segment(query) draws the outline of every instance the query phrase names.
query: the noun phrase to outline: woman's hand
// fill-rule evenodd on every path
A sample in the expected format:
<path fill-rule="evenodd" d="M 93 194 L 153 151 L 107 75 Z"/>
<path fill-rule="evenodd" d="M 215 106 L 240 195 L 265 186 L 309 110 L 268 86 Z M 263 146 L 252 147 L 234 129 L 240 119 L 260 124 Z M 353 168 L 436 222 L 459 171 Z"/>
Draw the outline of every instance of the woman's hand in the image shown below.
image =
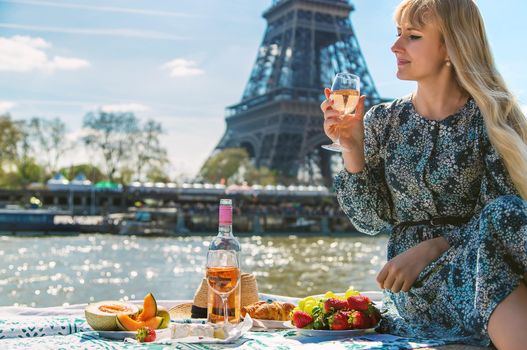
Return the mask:
<path fill-rule="evenodd" d="M 334 141 L 340 137 L 340 142 L 343 147 L 349 150 L 356 149 L 362 149 L 364 141 L 364 124 L 363 126 L 365 96 L 361 96 L 358 103 L 354 114 L 341 116 L 341 113 L 332 108 L 333 100 L 330 99 L 331 91 L 328 87 L 324 91 L 326 98 L 322 103 L 320 107 L 324 115 L 324 130 L 327 136 L 333 141 Z"/>
<path fill-rule="evenodd" d="M 437 238 L 425 241 L 411 248 L 387 262 L 378 274 L 377 279 L 378 284 L 381 289 L 388 289 L 395 293 L 402 291 L 408 292 L 420 273 L 433 261 L 439 257 L 442 253 L 448 249 L 448 243 L 443 237 Z"/>

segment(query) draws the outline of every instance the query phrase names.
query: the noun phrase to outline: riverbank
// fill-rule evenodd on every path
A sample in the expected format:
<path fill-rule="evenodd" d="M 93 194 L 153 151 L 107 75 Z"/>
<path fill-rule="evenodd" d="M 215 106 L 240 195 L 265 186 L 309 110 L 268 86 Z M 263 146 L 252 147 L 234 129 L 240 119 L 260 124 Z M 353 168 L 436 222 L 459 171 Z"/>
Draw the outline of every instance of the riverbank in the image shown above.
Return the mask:
<path fill-rule="evenodd" d="M 60 235 L 105 232 L 111 234 L 157 236 L 181 236 L 209 234 L 216 231 L 218 226 L 217 208 L 207 209 L 189 207 L 191 208 L 129 208 L 126 212 L 103 215 L 72 215 L 67 212 L 51 209 L 0 209 L 0 234 L 7 235 Z M 270 234 L 322 234 L 326 235 L 335 234 L 355 234 L 356 230 L 344 214 L 331 212 L 326 213 L 314 210 L 287 210 L 274 212 L 261 209 L 257 211 L 251 210 L 237 211 L 233 225 L 234 230 L 245 235 Z"/>

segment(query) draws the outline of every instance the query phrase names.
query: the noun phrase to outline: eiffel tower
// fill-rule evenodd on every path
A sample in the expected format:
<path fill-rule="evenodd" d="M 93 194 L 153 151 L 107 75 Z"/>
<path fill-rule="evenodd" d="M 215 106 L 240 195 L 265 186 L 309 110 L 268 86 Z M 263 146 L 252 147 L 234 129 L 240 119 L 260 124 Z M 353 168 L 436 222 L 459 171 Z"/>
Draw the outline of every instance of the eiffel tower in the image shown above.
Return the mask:
<path fill-rule="evenodd" d="M 323 120 L 319 106 L 324 98 L 323 88 L 331 86 L 332 77 L 338 72 L 347 71 L 359 76 L 361 80 L 361 94 L 367 95 L 366 108 L 384 101 L 377 91 L 362 54 L 350 18 L 354 6 L 347 0 L 274 0 L 271 7 L 262 14 L 268 23 L 263 40 L 258 50 L 257 57 L 240 103 L 227 108 L 226 117 L 227 129 L 215 150 L 233 147 L 245 148 L 256 166 L 265 166 L 278 171 L 282 180 L 287 179 L 296 183 L 300 182 L 312 184 L 331 184 L 336 162 L 340 161 L 340 155 L 319 148 L 323 144 L 331 143 L 323 131 Z"/>

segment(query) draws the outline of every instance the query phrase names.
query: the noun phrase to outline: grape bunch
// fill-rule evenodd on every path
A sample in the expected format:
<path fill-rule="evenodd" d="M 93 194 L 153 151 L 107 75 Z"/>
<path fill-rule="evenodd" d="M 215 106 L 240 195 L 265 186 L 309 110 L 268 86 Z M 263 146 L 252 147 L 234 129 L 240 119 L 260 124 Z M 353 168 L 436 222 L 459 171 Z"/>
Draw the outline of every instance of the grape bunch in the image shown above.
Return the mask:
<path fill-rule="evenodd" d="M 330 291 L 326 292 L 322 297 L 309 296 L 299 301 L 298 306 L 292 312 L 291 318 L 294 325 L 298 328 L 322 330 L 334 330 L 365 329 L 375 327 L 380 320 L 380 313 L 369 298 L 360 294 L 359 292 L 349 289 L 342 295 L 338 295 Z"/>

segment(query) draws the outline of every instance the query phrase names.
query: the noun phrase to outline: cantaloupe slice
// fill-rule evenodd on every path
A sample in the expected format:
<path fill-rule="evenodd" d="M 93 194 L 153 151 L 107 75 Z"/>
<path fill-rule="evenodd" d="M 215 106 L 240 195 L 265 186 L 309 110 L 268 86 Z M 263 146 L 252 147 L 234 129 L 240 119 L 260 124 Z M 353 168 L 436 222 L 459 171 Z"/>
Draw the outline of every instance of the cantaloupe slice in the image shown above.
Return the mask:
<path fill-rule="evenodd" d="M 135 317 L 138 313 L 139 309 L 136 305 L 125 302 L 108 300 L 90 304 L 85 309 L 85 316 L 88 323 L 94 330 L 98 330 L 111 331 L 118 330 L 118 327 L 116 323 L 116 315 L 120 314 L 124 314 L 131 317 Z"/>
<path fill-rule="evenodd" d="M 157 329 L 164 323 L 163 317 L 153 317 L 149 319 L 143 321 L 139 321 L 132 319 L 129 315 L 121 314 L 117 316 L 116 321 L 117 325 L 121 330 L 130 331 L 135 331 L 143 327 L 148 327 L 153 329 Z"/>
<path fill-rule="evenodd" d="M 139 315 L 136 318 L 137 321 L 143 321 L 148 320 L 157 315 L 158 307 L 157 308 L 157 303 L 152 293 L 148 293 L 145 297 L 144 300 L 143 309 Z"/>

